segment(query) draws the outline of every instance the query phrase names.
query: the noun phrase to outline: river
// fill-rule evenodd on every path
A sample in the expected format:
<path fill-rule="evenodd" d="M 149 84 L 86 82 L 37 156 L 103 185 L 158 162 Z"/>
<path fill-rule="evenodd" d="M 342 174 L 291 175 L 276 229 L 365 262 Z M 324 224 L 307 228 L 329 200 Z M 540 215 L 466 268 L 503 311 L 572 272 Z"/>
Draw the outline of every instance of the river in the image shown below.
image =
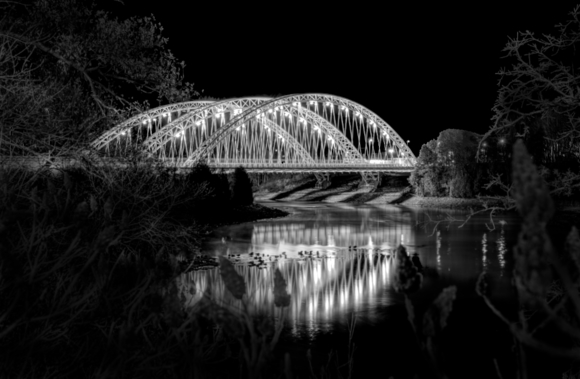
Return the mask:
<path fill-rule="evenodd" d="M 393 290 L 394 249 L 403 244 L 413 259 L 421 261 L 423 280 L 421 289 L 409 297 L 419 318 L 444 287 L 457 286 L 457 295 L 452 313 L 440 339 L 446 371 L 453 377 L 497 377 L 497 367 L 503 372 L 511 372 L 513 363 L 510 355 L 511 339 L 507 330 L 491 312 L 475 292 L 476 281 L 482 272 L 488 272 L 489 296 L 498 307 L 508 313 L 513 311 L 514 292 L 511 283 L 511 251 L 519 229 L 519 219 L 513 214 L 496 215 L 491 221 L 488 215 L 476 215 L 462 225 L 468 214 L 464 211 L 439 211 L 390 206 L 308 203 L 263 203 L 292 213 L 286 217 L 224 227 L 218 230 L 207 240 L 203 248 L 204 254 L 228 257 L 245 278 L 251 312 L 273 315 L 277 314 L 272 290 L 274 269 L 279 268 L 288 283 L 291 302 L 286 315 L 286 327 L 282 345 L 288 347 L 298 362 L 307 351 L 315 361 L 323 361 L 331 350 L 342 360 L 346 359 L 349 336 L 349 325 L 353 324 L 354 364 L 357 377 L 390 377 L 410 377 L 421 369 L 417 367 L 417 348 L 406 314 L 403 297 Z M 235 308 L 240 305 L 225 289 L 217 269 L 188 272 L 179 281 L 187 307 L 192 307 L 209 287 L 222 304 Z"/>

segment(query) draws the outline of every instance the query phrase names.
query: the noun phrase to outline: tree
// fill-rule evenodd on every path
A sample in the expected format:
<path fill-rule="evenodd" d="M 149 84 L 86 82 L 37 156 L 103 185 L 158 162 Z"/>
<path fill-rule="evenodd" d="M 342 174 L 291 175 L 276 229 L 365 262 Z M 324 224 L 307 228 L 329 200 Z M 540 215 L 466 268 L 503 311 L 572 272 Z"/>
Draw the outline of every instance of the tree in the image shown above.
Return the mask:
<path fill-rule="evenodd" d="M 501 69 L 498 73 L 500 77 L 498 94 L 494 107 L 493 125 L 481 140 L 480 145 L 493 137 L 500 138 L 507 135 L 517 138 L 523 138 L 536 163 L 543 165 L 573 160 L 576 167 L 580 153 L 580 74 L 575 67 L 579 62 L 576 50 L 580 41 L 580 5 L 569 13 L 570 17 L 566 22 L 556 25 L 556 35 L 548 34 L 537 36 L 532 31 L 519 32 L 515 38 L 510 38 L 504 50 L 504 58 L 512 62 L 510 67 Z"/>
<path fill-rule="evenodd" d="M 442 189 L 440 184 L 441 168 L 438 162 L 437 155 L 437 140 L 432 140 L 423 145 L 417 160 L 417 164 L 409 179 L 410 184 L 414 187 L 416 194 L 420 196 L 442 196 Z"/>
<path fill-rule="evenodd" d="M 56 147 L 61 148 L 90 140 L 103 130 L 132 114 L 149 107 L 149 102 L 160 104 L 189 99 L 197 95 L 192 84 L 183 81 L 184 63 L 177 60 L 168 48 L 168 39 L 162 36 L 162 26 L 152 17 L 133 17 L 121 20 L 98 8 L 94 1 L 70 0 L 37 0 L 29 4 L 0 0 L 0 100 L 1 150 L 48 151 Z"/>
<path fill-rule="evenodd" d="M 441 132 L 437 140 L 433 140 L 422 146 L 415 169 L 412 173 L 409 181 L 419 196 L 433 196 L 468 197 L 472 197 L 478 192 L 482 175 L 481 170 L 475 159 L 479 135 L 464 130 L 448 129 Z"/>
<path fill-rule="evenodd" d="M 245 169 L 241 166 L 236 168 L 233 177 L 231 193 L 232 195 L 232 203 L 235 205 L 252 205 L 254 200 L 251 181 Z"/>
<path fill-rule="evenodd" d="M 474 133 L 468 131 L 455 129 L 448 129 L 441 132 L 437 141 L 437 152 L 438 160 L 445 168 L 444 186 L 448 189 L 448 196 L 452 197 L 467 198 L 474 197 L 478 189 L 478 184 L 476 180 L 478 177 L 478 171 L 476 168 L 476 158 L 477 148 L 480 136 Z"/>

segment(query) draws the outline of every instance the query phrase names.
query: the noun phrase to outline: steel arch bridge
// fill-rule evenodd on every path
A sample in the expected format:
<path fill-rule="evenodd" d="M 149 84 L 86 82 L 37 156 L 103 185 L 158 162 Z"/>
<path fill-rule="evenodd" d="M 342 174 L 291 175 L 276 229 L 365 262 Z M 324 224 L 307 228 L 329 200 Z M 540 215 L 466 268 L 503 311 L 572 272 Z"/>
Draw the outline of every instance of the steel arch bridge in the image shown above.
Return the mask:
<path fill-rule="evenodd" d="M 417 159 L 405 142 L 394 129 L 374 113 L 361 105 L 347 99 L 327 94 L 296 94 L 277 97 L 250 97 L 213 101 L 207 100 L 178 103 L 152 109 L 135 116 L 109 130 L 92 142 L 92 147 L 110 157 L 121 157 L 130 149 L 138 148 L 170 165 L 181 168 L 192 167 L 202 161 L 214 168 L 231 169 L 242 165 L 250 172 L 311 172 L 324 175 L 335 172 L 361 172 L 365 181 L 383 172 L 411 172 Z"/>

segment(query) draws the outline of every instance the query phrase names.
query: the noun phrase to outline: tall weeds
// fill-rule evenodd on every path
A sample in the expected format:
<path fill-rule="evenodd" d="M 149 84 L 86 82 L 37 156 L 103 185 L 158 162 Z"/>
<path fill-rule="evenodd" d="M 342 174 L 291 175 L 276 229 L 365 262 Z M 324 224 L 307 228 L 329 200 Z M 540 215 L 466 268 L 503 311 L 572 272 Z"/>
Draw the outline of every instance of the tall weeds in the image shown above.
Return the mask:
<path fill-rule="evenodd" d="M 0 174 L 0 349 L 3 353 L 0 363 L 0 377 L 192 377 L 198 369 L 190 362 L 195 355 L 209 350 L 211 336 L 183 311 L 174 280 L 180 269 L 175 256 L 195 250 L 200 227 L 184 222 L 187 213 L 218 200 L 210 182 L 191 175 L 178 175 L 172 170 L 132 167 L 121 169 L 87 165 L 81 169 L 32 171 L 1 169 Z"/>

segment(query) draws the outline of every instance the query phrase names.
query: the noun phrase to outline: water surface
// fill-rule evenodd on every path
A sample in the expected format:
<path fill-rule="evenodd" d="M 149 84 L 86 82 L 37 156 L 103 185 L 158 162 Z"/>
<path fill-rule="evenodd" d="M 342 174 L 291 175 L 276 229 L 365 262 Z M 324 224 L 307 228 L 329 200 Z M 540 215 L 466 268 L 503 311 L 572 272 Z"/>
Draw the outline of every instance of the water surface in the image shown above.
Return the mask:
<path fill-rule="evenodd" d="M 429 211 L 396 206 L 296 203 L 268 203 L 291 212 L 288 217 L 224 227 L 215 232 L 203 248 L 205 254 L 229 257 L 246 280 L 251 312 L 279 316 L 280 310 L 274 306 L 273 287 L 274 268 L 279 268 L 287 281 L 291 302 L 286 315 L 288 335 L 306 347 L 333 347 L 338 340 L 344 342 L 349 323 L 355 320 L 358 349 L 359 362 L 388 358 L 388 372 L 408 375 L 404 365 L 412 364 L 412 338 L 404 309 L 402 296 L 392 289 L 394 266 L 393 252 L 400 244 L 422 264 L 423 286 L 411 299 L 419 316 L 445 286 L 454 285 L 458 288 L 455 310 L 450 320 L 448 341 L 454 341 L 456 359 L 474 359 L 485 366 L 484 374 L 493 369 L 495 356 L 483 357 L 477 346 L 473 346 L 473 355 L 468 354 L 469 346 L 458 348 L 457 344 L 470 344 L 467 333 L 473 341 L 486 337 L 487 331 L 498 334 L 498 323 L 473 290 L 478 277 L 484 270 L 490 277 L 490 297 L 501 307 L 512 300 L 510 251 L 519 228 L 519 219 L 513 215 L 498 215 L 491 221 L 487 215 L 477 215 L 461 226 L 469 213 L 462 211 Z M 217 269 L 186 273 L 179 281 L 187 306 L 193 306 L 208 289 L 222 303 L 235 308 L 241 305 L 225 289 Z M 377 338 L 384 342 L 380 349 L 370 348 Z"/>

